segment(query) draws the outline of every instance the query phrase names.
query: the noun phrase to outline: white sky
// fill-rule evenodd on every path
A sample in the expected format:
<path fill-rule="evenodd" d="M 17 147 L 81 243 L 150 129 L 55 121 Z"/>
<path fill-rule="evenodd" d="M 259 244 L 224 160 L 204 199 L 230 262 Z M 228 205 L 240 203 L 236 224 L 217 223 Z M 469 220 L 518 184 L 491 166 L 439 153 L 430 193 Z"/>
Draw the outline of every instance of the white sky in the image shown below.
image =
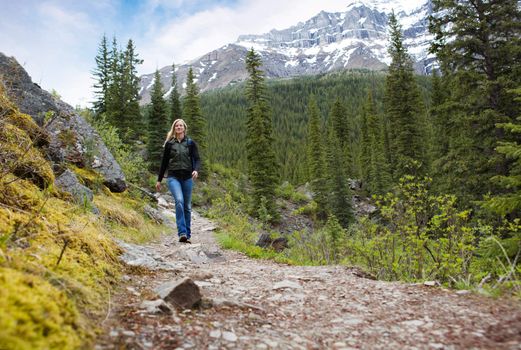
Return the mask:
<path fill-rule="evenodd" d="M 346 9 L 353 0 L 156 0 L 0 0 L 0 51 L 8 56 L 13 56 L 23 65 L 34 81 L 47 90 L 55 89 L 68 104 L 85 106 L 92 101 L 92 71 L 95 67 L 94 61 L 101 37 L 105 33 L 110 41 L 114 34 L 123 48 L 129 39 L 133 40 L 140 58 L 144 59 L 144 64 L 139 67 L 139 74 L 145 74 L 173 63 L 179 64 L 198 57 L 214 49 L 235 41 L 240 34 L 261 34 L 274 29 L 283 29 L 311 18 L 322 10 L 334 12 Z M 397 7 L 401 5 L 405 0 L 397 0 Z"/>

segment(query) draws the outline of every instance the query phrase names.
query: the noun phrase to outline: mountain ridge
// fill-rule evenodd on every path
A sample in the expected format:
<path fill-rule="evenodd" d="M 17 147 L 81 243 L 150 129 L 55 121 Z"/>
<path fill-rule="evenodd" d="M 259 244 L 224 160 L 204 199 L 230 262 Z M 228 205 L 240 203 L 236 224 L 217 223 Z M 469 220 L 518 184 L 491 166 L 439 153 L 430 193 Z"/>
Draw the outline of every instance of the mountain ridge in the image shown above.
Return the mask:
<path fill-rule="evenodd" d="M 180 93 L 184 91 L 187 71 L 192 66 L 200 92 L 230 85 L 248 79 L 243 59 L 249 49 L 254 48 L 262 59 L 264 72 L 267 78 L 287 78 L 305 75 L 313 75 L 341 70 L 358 69 L 385 70 L 391 60 L 387 50 L 388 36 L 387 32 L 390 1 L 356 1 L 346 6 L 345 12 L 332 12 L 322 11 L 309 19 L 285 29 L 273 29 L 267 33 L 239 35 L 236 41 L 211 51 L 187 63 L 177 66 L 175 72 Z M 420 74 L 429 74 L 434 57 L 427 52 L 431 36 L 428 32 L 427 18 L 432 12 L 431 0 L 427 0 L 405 9 L 403 4 L 398 3 L 396 15 L 401 24 L 404 35 L 404 42 L 414 60 L 415 70 Z M 149 103 L 154 73 L 142 75 L 140 92 L 141 104 Z M 159 70 L 166 97 L 170 92 L 172 72 L 171 65 Z"/>

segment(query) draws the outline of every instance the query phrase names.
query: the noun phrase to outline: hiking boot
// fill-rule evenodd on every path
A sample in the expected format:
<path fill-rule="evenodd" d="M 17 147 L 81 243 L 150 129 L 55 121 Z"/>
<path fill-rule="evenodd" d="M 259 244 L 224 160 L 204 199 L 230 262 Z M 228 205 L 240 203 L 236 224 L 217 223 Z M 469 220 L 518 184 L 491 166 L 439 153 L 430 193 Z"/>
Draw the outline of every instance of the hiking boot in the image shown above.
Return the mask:
<path fill-rule="evenodd" d="M 185 243 L 190 244 L 191 244 L 191 242 L 188 238 L 185 242 Z"/>
<path fill-rule="evenodd" d="M 185 243 L 188 240 L 186 235 L 181 235 L 179 239 L 179 242 Z"/>

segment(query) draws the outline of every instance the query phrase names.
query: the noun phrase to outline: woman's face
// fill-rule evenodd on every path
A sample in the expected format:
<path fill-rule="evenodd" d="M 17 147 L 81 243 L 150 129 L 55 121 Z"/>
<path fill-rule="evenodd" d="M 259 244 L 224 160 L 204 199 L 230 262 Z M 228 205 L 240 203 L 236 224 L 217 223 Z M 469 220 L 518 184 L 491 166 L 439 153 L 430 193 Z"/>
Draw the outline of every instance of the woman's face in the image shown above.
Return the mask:
<path fill-rule="evenodd" d="M 184 124 L 181 122 L 177 122 L 174 126 L 175 133 L 178 134 L 184 133 L 185 129 Z"/>

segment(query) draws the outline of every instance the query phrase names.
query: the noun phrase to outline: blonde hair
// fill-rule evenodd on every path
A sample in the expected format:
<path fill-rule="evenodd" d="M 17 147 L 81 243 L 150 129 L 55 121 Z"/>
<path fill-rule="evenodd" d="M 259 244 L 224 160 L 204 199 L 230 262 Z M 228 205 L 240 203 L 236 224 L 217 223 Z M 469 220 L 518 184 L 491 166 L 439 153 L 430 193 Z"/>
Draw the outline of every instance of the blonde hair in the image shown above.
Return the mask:
<path fill-rule="evenodd" d="M 173 138 L 175 137 L 175 125 L 180 122 L 181 123 L 183 124 L 185 130 L 184 131 L 186 136 L 187 129 L 187 125 L 183 119 L 176 119 L 172 124 L 171 128 L 168 133 L 166 137 L 166 139 L 164 145 L 168 142 Z"/>

